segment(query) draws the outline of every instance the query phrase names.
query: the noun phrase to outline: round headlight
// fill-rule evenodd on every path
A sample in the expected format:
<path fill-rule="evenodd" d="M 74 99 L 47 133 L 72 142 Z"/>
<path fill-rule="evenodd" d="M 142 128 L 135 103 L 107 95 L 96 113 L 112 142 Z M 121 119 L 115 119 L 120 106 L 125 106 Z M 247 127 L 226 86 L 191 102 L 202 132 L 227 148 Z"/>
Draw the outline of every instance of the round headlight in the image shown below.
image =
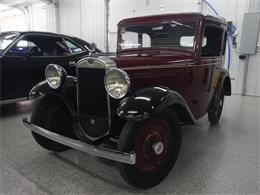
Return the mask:
<path fill-rule="evenodd" d="M 112 69 L 106 74 L 105 81 L 105 86 L 106 90 L 110 96 L 116 99 L 120 99 L 126 95 L 128 91 L 130 84 L 130 80 L 128 75 L 125 71 L 118 69 Z"/>
<path fill-rule="evenodd" d="M 50 87 L 54 89 L 58 89 L 62 84 L 67 75 L 66 70 L 62 67 L 58 65 L 54 64 L 50 64 L 46 67 L 45 72 L 45 76 L 48 83 Z"/>

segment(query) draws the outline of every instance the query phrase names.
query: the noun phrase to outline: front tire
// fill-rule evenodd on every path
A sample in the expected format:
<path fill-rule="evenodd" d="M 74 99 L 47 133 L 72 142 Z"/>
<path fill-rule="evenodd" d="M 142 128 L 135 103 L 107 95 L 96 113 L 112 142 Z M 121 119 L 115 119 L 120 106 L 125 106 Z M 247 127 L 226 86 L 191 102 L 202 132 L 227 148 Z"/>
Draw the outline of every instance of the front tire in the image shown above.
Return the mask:
<path fill-rule="evenodd" d="M 65 104 L 61 100 L 56 97 L 50 96 L 46 96 L 41 99 L 36 107 L 32 113 L 31 118 L 31 122 L 34 124 L 51 131 L 65 136 L 72 137 L 73 135 L 72 123 L 70 114 Z M 32 134 L 35 140 L 39 145 L 48 150 L 56 152 L 61 152 L 70 149 L 70 148 L 66 146 L 53 141 L 42 136 L 34 132 L 32 132 Z"/>
<path fill-rule="evenodd" d="M 152 187 L 160 183 L 165 178 L 172 168 L 177 159 L 181 144 L 182 135 L 180 129 L 179 121 L 177 116 L 172 110 L 167 110 L 159 115 L 158 117 L 139 122 L 129 121 L 126 124 L 120 136 L 117 149 L 123 152 L 130 152 L 134 151 L 136 154 L 136 164 L 134 165 L 119 163 L 119 171 L 124 180 L 130 184 L 138 188 L 143 188 L 143 189 Z"/>

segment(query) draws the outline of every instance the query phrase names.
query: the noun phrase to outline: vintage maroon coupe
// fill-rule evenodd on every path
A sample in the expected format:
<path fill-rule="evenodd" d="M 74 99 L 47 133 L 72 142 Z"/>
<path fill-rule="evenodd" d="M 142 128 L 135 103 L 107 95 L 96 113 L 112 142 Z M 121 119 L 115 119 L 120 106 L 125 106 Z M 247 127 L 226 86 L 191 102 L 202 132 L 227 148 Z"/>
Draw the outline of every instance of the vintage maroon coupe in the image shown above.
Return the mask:
<path fill-rule="evenodd" d="M 225 95 L 231 96 L 231 86 L 229 74 L 223 67 L 227 35 L 227 26 L 224 19 L 210 16 L 205 16 L 199 13 L 187 13 L 183 14 L 172 14 L 140 17 L 122 20 L 118 26 L 118 35 L 117 52 L 115 56 L 103 56 L 93 55 L 78 62 L 76 77 L 69 76 L 60 65 L 52 64 L 48 65 L 45 71 L 46 80 L 35 86 L 31 91 L 30 99 L 41 99 L 32 114 L 30 122 L 24 118 L 24 123 L 31 131 L 36 142 L 46 149 L 59 152 L 72 148 L 100 157 L 117 161 L 120 172 L 123 178 L 132 185 L 141 188 L 153 187 L 163 180 L 176 162 L 180 148 L 182 138 L 181 125 L 195 124 L 196 120 L 207 114 L 211 124 L 217 124 L 221 116 Z"/>

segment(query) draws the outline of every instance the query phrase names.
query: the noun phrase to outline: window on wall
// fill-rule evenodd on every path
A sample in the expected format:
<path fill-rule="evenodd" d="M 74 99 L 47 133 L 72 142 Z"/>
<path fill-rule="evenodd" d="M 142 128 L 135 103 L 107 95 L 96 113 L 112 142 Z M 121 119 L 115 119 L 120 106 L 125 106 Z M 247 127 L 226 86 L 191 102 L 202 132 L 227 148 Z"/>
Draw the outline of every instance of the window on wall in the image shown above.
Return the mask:
<path fill-rule="evenodd" d="M 221 51 L 222 39 L 223 29 L 222 29 L 215 27 L 208 26 L 205 28 L 204 35 L 202 49 L 202 56 L 219 56 L 221 55 Z"/>

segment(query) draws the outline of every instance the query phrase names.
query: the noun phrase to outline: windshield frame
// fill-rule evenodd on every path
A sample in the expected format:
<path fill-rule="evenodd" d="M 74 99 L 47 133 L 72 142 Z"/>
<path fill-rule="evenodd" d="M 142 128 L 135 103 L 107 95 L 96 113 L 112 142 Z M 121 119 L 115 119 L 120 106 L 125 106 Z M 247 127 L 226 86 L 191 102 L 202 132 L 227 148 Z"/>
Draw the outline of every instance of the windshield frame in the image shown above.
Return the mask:
<path fill-rule="evenodd" d="M 139 23 L 141 22 L 135 23 L 124 24 L 118 25 L 118 29 L 117 48 L 117 52 L 120 53 L 137 51 L 152 50 L 166 50 L 179 51 L 186 52 L 194 54 L 196 53 L 196 49 L 198 42 L 199 36 L 200 24 L 201 20 L 196 18 L 192 19 L 182 19 L 164 20 L 151 22 Z M 194 44 L 192 49 L 191 50 L 183 49 L 175 47 L 148 47 L 136 48 L 132 48 L 122 49 L 120 43 L 121 45 L 122 37 L 122 29 L 125 27 L 139 26 L 150 25 L 159 25 L 167 23 L 171 23 L 172 22 L 177 22 L 174 24 L 180 23 L 178 24 L 182 24 L 186 22 L 193 22 L 197 24 L 195 24 L 194 35 Z"/>
<path fill-rule="evenodd" d="M 4 37 L 14 34 L 15 35 L 16 33 L 16 35 L 12 41 L 3 49 L 1 50 L 0 48 L 0 54 L 4 53 L 7 49 L 8 51 L 9 46 L 10 48 L 12 44 L 17 40 L 20 35 L 20 34 L 21 33 L 17 32 L 13 31 L 15 32 L 11 31 L 10 32 L 6 32 L 0 33 L 0 38 L 1 40 L 3 36 Z"/>

